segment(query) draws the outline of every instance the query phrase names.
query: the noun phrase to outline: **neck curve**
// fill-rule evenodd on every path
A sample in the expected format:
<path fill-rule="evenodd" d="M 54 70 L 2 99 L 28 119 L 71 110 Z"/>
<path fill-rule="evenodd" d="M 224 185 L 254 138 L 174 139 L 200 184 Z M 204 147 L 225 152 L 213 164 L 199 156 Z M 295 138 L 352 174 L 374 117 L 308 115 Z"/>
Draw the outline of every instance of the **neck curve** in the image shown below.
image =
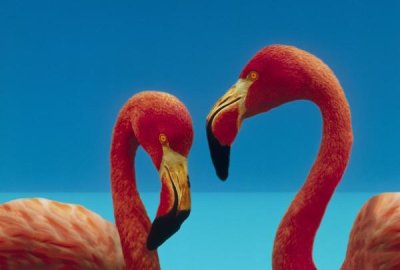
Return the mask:
<path fill-rule="evenodd" d="M 146 269 L 153 270 L 160 269 L 159 261 L 157 251 L 149 251 L 146 246 L 147 239 L 151 226 L 151 222 L 147 214 L 144 206 L 141 200 L 136 186 L 134 166 L 134 158 L 139 145 L 132 129 L 131 121 L 128 108 L 124 107 L 120 113 L 114 128 L 111 150 L 111 179 L 114 214 L 117 228 L 119 233 L 124 256 L 126 269 Z"/>
<path fill-rule="evenodd" d="M 313 244 L 315 236 L 322 219 L 327 206 L 341 178 L 348 163 L 353 139 L 352 132 L 350 110 L 343 91 L 338 81 L 335 79 L 316 84 L 312 92 L 318 94 L 310 98 L 321 110 L 323 121 L 323 132 L 321 144 L 317 158 L 304 184 L 295 197 L 282 220 L 278 228 L 275 238 L 273 253 L 273 269 L 316 269 L 312 256 Z"/>

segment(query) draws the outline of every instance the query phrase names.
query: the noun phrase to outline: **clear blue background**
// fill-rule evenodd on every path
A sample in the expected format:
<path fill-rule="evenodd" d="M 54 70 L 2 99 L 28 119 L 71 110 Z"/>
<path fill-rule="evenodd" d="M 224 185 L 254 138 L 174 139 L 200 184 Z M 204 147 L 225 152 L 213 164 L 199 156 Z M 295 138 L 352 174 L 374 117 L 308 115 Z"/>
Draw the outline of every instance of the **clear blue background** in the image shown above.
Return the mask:
<path fill-rule="evenodd" d="M 195 139 L 189 161 L 193 191 L 295 191 L 300 187 L 317 152 L 321 135 L 321 119 L 318 109 L 309 102 L 296 102 L 246 121 L 232 149 L 230 177 L 226 183 L 218 182 L 210 161 L 205 136 L 205 117 L 214 103 L 236 80 L 241 69 L 254 53 L 264 46 L 274 43 L 292 44 L 311 52 L 323 59 L 335 72 L 345 89 L 352 111 L 355 140 L 351 162 L 339 189 L 343 191 L 398 191 L 400 187 L 400 118 L 400 67 L 400 1 L 393 1 L 329 1 L 199 1 L 191 3 L 184 1 L 37 1 L 3 0 L 0 4 L 0 176 L 1 191 L 109 191 L 109 163 L 108 158 L 112 128 L 119 109 L 131 95 L 146 89 L 165 90 L 179 97 L 191 111 L 195 130 Z M 142 149 L 136 157 L 140 190 L 159 191 L 158 175 Z"/>

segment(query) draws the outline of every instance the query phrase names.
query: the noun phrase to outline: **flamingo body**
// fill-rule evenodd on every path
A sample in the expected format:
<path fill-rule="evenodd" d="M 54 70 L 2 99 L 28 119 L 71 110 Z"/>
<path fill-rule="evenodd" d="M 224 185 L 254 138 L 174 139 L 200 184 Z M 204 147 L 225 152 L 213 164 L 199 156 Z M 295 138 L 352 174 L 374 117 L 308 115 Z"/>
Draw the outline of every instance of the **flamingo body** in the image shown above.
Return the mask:
<path fill-rule="evenodd" d="M 370 270 L 381 269 L 389 269 L 393 270 L 400 269 L 400 193 L 384 193 L 372 197 L 362 208 L 358 214 L 351 231 L 345 261 L 341 269 L 343 270 L 358 269 Z"/>
<path fill-rule="evenodd" d="M 85 269 L 119 270 L 124 268 L 124 261 L 119 236 L 115 225 L 105 220 L 95 213 L 79 205 L 67 204 L 40 198 L 14 200 L 0 205 L 0 269 L 5 270 L 42 269 L 72 270 Z"/>

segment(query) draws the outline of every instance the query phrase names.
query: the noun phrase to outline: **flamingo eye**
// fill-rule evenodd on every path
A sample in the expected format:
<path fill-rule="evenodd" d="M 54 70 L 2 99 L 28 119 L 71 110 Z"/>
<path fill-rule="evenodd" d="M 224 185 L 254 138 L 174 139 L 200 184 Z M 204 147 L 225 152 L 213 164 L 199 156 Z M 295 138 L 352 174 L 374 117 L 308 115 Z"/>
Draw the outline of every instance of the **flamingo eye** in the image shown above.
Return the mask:
<path fill-rule="evenodd" d="M 250 71 L 248 75 L 247 74 L 247 79 L 253 81 L 257 80 L 259 75 L 258 74 L 256 71 Z"/>
<path fill-rule="evenodd" d="M 159 140 L 162 145 L 164 145 L 168 143 L 167 136 L 163 133 L 162 132 L 159 136 Z"/>

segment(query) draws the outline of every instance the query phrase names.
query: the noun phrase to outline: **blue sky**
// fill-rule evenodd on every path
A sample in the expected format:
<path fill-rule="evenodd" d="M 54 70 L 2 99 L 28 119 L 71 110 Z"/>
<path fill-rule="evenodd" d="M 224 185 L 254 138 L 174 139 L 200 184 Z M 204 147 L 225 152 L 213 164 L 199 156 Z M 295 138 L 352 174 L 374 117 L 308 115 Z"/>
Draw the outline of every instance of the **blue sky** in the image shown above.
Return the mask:
<path fill-rule="evenodd" d="M 142 90 L 151 89 L 168 91 L 182 100 L 192 113 L 195 131 L 195 141 L 190 155 L 189 166 L 193 191 L 294 191 L 300 187 L 316 155 L 321 137 L 321 119 L 318 109 L 310 102 L 295 102 L 246 121 L 232 148 L 230 176 L 226 183 L 219 182 L 215 174 L 209 156 L 205 135 L 205 117 L 214 103 L 236 80 L 241 69 L 256 51 L 272 43 L 292 44 L 315 54 L 324 60 L 335 72 L 343 86 L 351 106 L 355 139 L 350 165 L 340 186 L 340 191 L 398 191 L 400 187 L 400 105 L 400 45 L 400 2 L 387 0 L 383 6 L 374 1 L 253 1 L 201 1 L 189 3 L 185 1 L 108 1 L 28 1 L 6 0 L 0 2 L 0 124 L 0 178 L 3 191 L 109 191 L 109 163 L 108 158 L 112 128 L 119 109 L 130 96 Z M 159 187 L 158 176 L 146 154 L 140 149 L 136 162 L 140 190 L 157 191 Z"/>

